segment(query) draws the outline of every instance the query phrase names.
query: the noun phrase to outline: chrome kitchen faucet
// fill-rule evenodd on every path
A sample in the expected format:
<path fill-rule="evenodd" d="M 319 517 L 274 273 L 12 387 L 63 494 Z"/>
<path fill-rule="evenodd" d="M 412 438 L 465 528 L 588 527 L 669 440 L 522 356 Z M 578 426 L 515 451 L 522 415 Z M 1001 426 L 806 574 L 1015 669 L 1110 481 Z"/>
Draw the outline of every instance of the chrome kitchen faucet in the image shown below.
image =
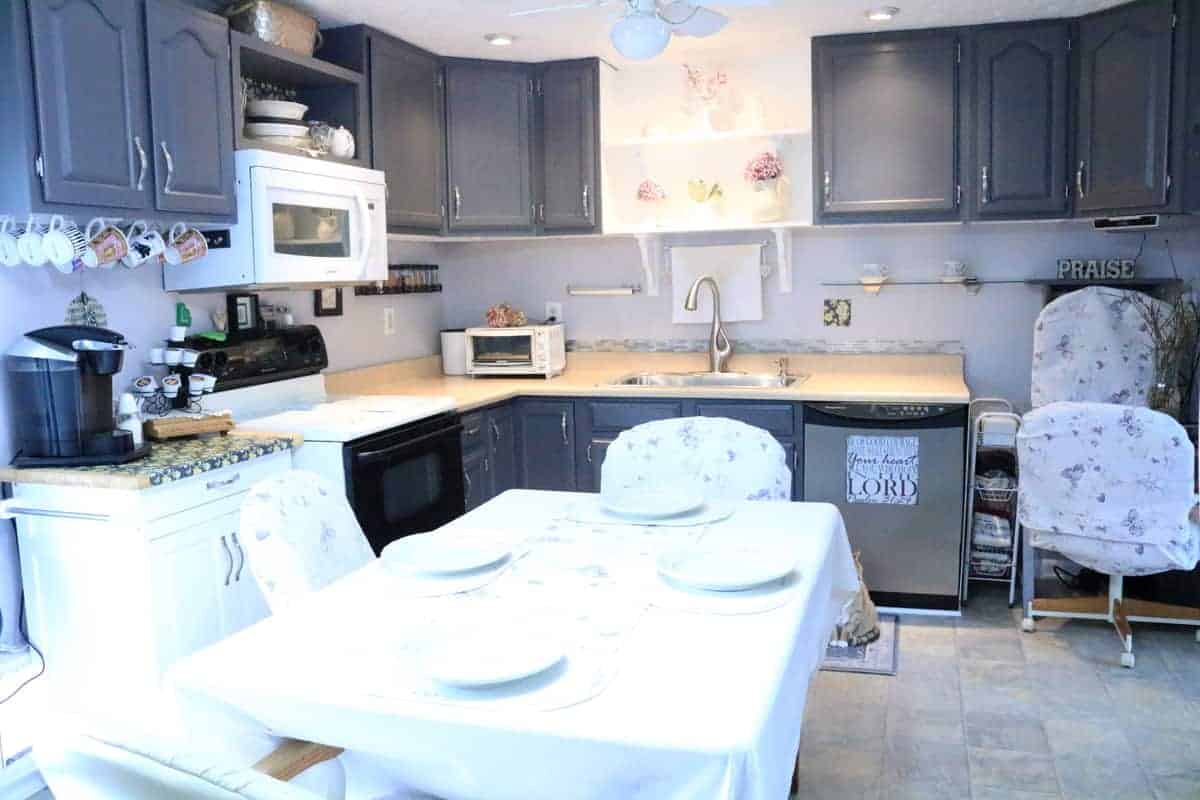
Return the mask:
<path fill-rule="evenodd" d="M 699 290 L 702 284 L 707 284 L 711 290 L 713 307 L 713 316 L 709 347 L 709 371 L 713 373 L 720 373 L 725 371 L 727 362 L 731 356 L 733 348 L 729 339 L 724 330 L 720 316 L 720 297 L 718 285 L 713 277 L 706 275 L 697 279 L 690 288 L 684 302 L 684 309 L 690 311 L 696 311 Z"/>

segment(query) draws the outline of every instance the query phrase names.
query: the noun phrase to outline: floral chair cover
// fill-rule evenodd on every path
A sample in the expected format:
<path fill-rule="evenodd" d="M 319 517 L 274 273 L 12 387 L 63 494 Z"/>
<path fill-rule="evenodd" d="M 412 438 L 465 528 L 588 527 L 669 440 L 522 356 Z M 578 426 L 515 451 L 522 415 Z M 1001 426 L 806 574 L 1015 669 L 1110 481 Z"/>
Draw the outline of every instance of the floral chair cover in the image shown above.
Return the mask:
<path fill-rule="evenodd" d="M 370 562 L 375 557 L 345 496 L 311 472 L 295 470 L 260 482 L 252 487 L 242 505 L 240 524 L 241 542 L 249 555 L 249 565 L 272 610 L 276 611 L 298 598 L 323 587 Z"/>
<path fill-rule="evenodd" d="M 1137 406 L 1147 406 L 1147 395 L 1154 378 L 1154 343 L 1133 298 L 1140 293 L 1104 287 L 1089 287 L 1061 296 L 1044 307 L 1035 324 L 1031 393 L 1032 406 L 1036 408 L 1052 402 L 1067 401 L 1098 402 Z M 1156 303 L 1151 297 L 1140 295 L 1143 302 Z"/>
<path fill-rule="evenodd" d="M 1193 570 L 1200 554 L 1200 526 L 1188 519 L 1197 499 L 1193 493 L 1193 449 L 1183 428 L 1172 417 L 1143 408 L 1097 403 L 1062 402 L 1049 404 L 1026 414 L 1017 441 L 1021 472 L 1018 515 L 1034 547 L 1056 551 L 1080 564 L 1106 574 L 1127 576 L 1146 575 L 1173 569 Z"/>
<path fill-rule="evenodd" d="M 713 417 L 691 417 L 645 423 L 621 433 L 608 449 L 602 466 L 601 492 L 625 488 L 659 488 L 685 486 L 696 487 L 708 500 L 790 500 L 792 479 L 783 448 L 771 435 L 760 429 L 735 420 Z"/>

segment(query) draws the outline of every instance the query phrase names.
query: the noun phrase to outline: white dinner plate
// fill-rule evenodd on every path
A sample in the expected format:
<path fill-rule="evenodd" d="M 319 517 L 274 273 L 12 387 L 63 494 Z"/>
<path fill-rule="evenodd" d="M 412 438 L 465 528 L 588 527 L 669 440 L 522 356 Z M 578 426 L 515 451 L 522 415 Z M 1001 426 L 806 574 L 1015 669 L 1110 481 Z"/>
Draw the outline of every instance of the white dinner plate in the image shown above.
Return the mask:
<path fill-rule="evenodd" d="M 302 120 L 309 106 L 299 103 L 290 101 L 261 99 L 248 101 L 245 108 L 245 115 L 250 116 L 265 116 L 285 119 Z"/>
<path fill-rule="evenodd" d="M 427 533 L 407 536 L 392 542 L 385 547 L 381 555 L 384 565 L 391 570 L 415 575 L 436 576 L 454 575 L 496 565 L 511 554 L 511 548 L 506 544 L 481 537 L 446 533 Z"/>
<path fill-rule="evenodd" d="M 617 515 L 644 519 L 656 519 L 677 516 L 697 509 L 704 504 L 703 498 L 698 492 L 683 490 L 657 489 L 639 489 L 627 488 L 607 495 L 601 492 L 600 503 L 603 510 Z"/>
<path fill-rule="evenodd" d="M 727 547 L 709 548 L 688 547 L 666 551 L 657 560 L 657 571 L 669 580 L 686 587 L 704 590 L 732 592 L 750 589 L 764 585 L 788 575 L 795 567 L 795 561 L 780 557 L 779 551 Z"/>
<path fill-rule="evenodd" d="M 245 135 L 252 137 L 259 138 L 276 136 L 303 137 L 308 136 L 308 128 L 305 124 L 291 123 L 251 122 L 245 124 Z"/>
<path fill-rule="evenodd" d="M 458 688 L 479 688 L 504 684 L 538 675 L 558 664 L 565 656 L 562 644 L 546 634 L 529 629 L 491 626 L 486 628 L 451 629 L 425 646 L 422 658 L 424 672 L 433 681 L 446 686 Z"/>

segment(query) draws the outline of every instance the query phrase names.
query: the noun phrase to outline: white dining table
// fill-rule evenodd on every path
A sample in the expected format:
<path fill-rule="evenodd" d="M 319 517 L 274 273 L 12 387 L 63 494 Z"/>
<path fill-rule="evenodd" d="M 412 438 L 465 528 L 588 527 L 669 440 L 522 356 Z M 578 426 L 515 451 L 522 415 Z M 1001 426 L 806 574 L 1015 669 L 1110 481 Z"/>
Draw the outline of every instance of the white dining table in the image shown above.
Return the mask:
<path fill-rule="evenodd" d="M 513 489 L 440 529 L 435 535 L 487 535 L 511 541 L 518 564 L 491 585 L 446 598 L 419 597 L 378 560 L 295 605 L 175 664 L 167 675 L 171 693 L 209 732 L 222 723 L 346 748 L 350 798 L 357 792 L 355 766 L 368 763 L 372 781 L 409 787 L 448 800 L 719 800 L 780 800 L 787 797 L 801 730 L 807 688 L 842 609 L 859 587 L 841 514 L 829 503 L 739 502 L 727 519 L 695 527 L 655 527 L 572 522 L 571 511 L 595 496 Z M 507 617 L 522 622 L 542 612 L 564 625 L 596 662 L 583 690 L 538 704 L 517 696 L 475 701 L 431 695 L 396 659 L 415 623 L 436 631 L 449 609 L 478 610 L 502 627 Z M 745 613 L 710 613 L 704 605 L 662 603 L 653 561 L 668 546 L 775 548 L 796 565 L 782 601 Z M 578 596 L 592 602 L 591 611 L 570 617 Z"/>

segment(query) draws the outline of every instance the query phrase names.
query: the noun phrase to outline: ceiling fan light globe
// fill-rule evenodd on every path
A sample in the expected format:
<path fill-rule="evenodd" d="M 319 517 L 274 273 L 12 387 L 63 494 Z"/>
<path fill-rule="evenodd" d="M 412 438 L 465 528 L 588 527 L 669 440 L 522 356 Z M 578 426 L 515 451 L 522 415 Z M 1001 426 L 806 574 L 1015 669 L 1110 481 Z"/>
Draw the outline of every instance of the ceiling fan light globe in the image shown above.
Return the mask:
<path fill-rule="evenodd" d="M 667 25 L 656 16 L 638 13 L 633 13 L 625 16 L 614 24 L 610 34 L 610 38 L 615 49 L 624 57 L 635 60 L 646 60 L 661 54 L 666 48 L 670 40 L 671 32 Z"/>
<path fill-rule="evenodd" d="M 677 24 L 672 24 L 673 34 L 701 38 L 713 35 L 721 31 L 729 21 L 725 15 L 703 7 L 698 7 L 685 0 L 676 0 L 662 10 L 662 16 L 669 23 L 679 20 Z"/>

